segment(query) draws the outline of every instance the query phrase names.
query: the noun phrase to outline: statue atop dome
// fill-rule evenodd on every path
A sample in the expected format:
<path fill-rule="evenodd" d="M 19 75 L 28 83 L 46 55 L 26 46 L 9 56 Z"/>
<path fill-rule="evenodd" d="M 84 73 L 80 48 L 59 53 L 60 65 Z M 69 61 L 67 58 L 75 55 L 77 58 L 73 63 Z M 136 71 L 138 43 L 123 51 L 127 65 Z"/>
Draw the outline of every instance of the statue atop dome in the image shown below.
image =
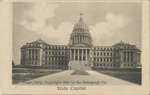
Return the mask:
<path fill-rule="evenodd" d="M 79 22 L 82 22 L 83 20 L 82 16 L 83 14 L 84 13 L 80 13 L 80 17 L 81 15 Z"/>

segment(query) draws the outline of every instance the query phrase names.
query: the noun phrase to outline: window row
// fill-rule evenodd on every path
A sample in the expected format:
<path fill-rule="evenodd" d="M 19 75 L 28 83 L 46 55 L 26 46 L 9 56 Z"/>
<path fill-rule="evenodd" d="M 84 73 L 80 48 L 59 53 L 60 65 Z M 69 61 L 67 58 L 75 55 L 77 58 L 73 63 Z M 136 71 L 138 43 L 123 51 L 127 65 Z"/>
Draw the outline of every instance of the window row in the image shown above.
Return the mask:
<path fill-rule="evenodd" d="M 35 64 L 36 66 L 37 62 L 35 61 L 36 62 L 32 62 L 34 61 L 27 63 L 29 64 Z"/>
<path fill-rule="evenodd" d="M 55 55 L 66 55 L 68 53 L 65 51 L 47 51 L 44 53 L 48 54 L 52 55 L 50 54 Z"/>
<path fill-rule="evenodd" d="M 64 65 L 68 65 L 65 63 L 58 62 L 60 63 L 52 62 L 45 62 L 44 66 L 45 65 L 48 65 L 55 66 L 53 65 L 57 66 Z"/>
<path fill-rule="evenodd" d="M 111 47 L 94 47 L 94 50 L 115 50 L 115 48 Z"/>
<path fill-rule="evenodd" d="M 94 66 L 108 66 L 106 67 L 110 66 L 108 67 L 117 66 L 116 64 L 107 64 L 103 63 L 105 64 L 101 63 L 100 64 L 98 63 L 94 63 Z"/>
<path fill-rule="evenodd" d="M 114 56 L 117 55 L 113 52 L 94 52 L 94 55 L 97 56 Z"/>
<path fill-rule="evenodd" d="M 65 57 L 45 57 L 45 60 L 58 61 L 64 61 L 68 59 Z"/>
<path fill-rule="evenodd" d="M 134 49 L 135 47 L 135 45 L 131 45 L 133 46 L 123 46 L 120 48 L 127 49 Z"/>
<path fill-rule="evenodd" d="M 115 62 L 115 58 L 94 58 L 94 61 L 101 62 Z"/>
<path fill-rule="evenodd" d="M 28 44 L 28 46 L 33 47 L 39 47 L 41 45 L 37 44 Z"/>
<path fill-rule="evenodd" d="M 131 64 L 127 63 L 129 64 L 124 64 L 124 67 L 133 67 L 135 65 Z"/>
<path fill-rule="evenodd" d="M 72 31 L 76 33 L 79 32 L 79 33 L 82 32 L 88 32 L 88 30 L 83 30 L 80 29 Z"/>
<path fill-rule="evenodd" d="M 47 49 L 67 49 L 67 47 L 65 46 L 43 46 Z"/>

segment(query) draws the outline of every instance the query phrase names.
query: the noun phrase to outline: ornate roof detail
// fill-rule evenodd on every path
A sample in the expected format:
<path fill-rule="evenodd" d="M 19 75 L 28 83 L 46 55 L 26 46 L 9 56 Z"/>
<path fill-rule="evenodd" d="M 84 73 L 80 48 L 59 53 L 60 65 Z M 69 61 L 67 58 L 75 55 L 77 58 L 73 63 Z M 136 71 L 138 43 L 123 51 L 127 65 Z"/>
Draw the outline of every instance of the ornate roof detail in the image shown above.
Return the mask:
<path fill-rule="evenodd" d="M 113 46 L 124 45 L 129 45 L 131 44 L 121 41 L 117 43 Z"/>
<path fill-rule="evenodd" d="M 42 39 L 38 39 L 38 40 L 31 42 L 34 43 L 46 44 Z"/>

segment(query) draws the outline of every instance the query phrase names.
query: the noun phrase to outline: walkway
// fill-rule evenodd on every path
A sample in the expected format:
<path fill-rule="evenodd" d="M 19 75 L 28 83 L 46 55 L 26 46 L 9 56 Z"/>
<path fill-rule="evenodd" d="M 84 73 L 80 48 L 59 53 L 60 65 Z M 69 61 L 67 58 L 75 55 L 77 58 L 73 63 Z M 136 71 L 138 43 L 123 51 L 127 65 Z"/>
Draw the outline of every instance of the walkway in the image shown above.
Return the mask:
<path fill-rule="evenodd" d="M 18 83 L 21 84 L 26 84 L 33 85 L 31 84 L 36 85 L 34 84 L 39 85 L 115 85 L 113 86 L 118 85 L 136 85 L 136 84 L 126 81 L 116 78 L 100 73 L 97 72 L 92 70 L 87 70 L 87 72 L 91 75 L 70 75 L 72 74 L 74 70 L 68 70 L 58 73 L 50 75 L 49 75 L 42 77 L 31 80 L 24 83 Z"/>

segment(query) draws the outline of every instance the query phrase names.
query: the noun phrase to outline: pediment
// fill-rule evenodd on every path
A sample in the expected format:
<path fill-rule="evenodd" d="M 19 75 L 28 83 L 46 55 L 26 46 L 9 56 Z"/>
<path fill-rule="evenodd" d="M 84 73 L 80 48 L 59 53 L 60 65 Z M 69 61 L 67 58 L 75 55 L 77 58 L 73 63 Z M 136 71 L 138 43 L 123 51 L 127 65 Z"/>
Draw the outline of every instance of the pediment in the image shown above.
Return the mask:
<path fill-rule="evenodd" d="M 84 43 L 79 43 L 72 45 L 72 47 L 90 47 L 90 46 Z"/>

